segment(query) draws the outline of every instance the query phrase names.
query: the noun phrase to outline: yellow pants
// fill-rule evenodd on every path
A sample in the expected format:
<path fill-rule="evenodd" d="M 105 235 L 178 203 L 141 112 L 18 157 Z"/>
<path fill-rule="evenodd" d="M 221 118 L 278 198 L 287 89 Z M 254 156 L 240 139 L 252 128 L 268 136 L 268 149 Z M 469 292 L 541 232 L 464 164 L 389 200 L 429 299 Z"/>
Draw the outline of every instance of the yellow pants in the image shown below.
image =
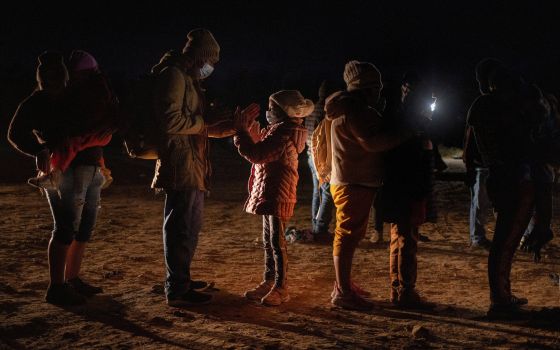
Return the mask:
<path fill-rule="evenodd" d="M 355 185 L 335 185 L 331 184 L 330 189 L 336 209 L 336 224 L 335 235 L 333 243 L 333 256 L 340 256 L 342 251 L 345 254 L 352 254 L 356 248 L 359 242 L 366 234 L 370 211 L 378 188 Z"/>

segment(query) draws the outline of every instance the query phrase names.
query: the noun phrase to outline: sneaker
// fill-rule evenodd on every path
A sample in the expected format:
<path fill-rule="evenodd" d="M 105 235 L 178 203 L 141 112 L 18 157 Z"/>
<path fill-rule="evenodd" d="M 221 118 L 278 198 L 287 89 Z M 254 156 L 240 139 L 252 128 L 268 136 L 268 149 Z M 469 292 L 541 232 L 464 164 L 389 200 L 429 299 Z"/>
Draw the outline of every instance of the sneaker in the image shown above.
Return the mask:
<path fill-rule="evenodd" d="M 114 179 L 113 178 L 111 175 L 111 170 L 103 167 L 104 168 L 100 168 L 100 173 L 102 174 L 103 178 L 103 182 L 101 186 L 101 188 L 102 190 L 108 188 L 112 183 Z"/>
<path fill-rule="evenodd" d="M 371 297 L 371 293 L 363 289 L 358 285 L 352 281 L 351 282 L 351 287 L 352 291 L 353 291 L 360 296 L 366 298 Z"/>
<path fill-rule="evenodd" d="M 490 240 L 486 239 L 480 241 L 471 243 L 470 247 L 472 250 L 481 249 L 488 251 L 490 250 L 491 244 L 492 243 Z"/>
<path fill-rule="evenodd" d="M 78 293 L 84 296 L 89 297 L 103 292 L 103 289 L 100 287 L 93 286 L 85 282 L 78 277 L 74 277 L 66 282 Z"/>
<path fill-rule="evenodd" d="M 351 290 L 360 296 L 364 298 L 369 298 L 371 295 L 371 293 L 362 289 L 361 287 L 352 281 L 351 282 Z M 336 281 L 335 280 L 333 290 L 331 293 L 331 300 L 336 295 L 337 285 Z"/>
<path fill-rule="evenodd" d="M 335 289 L 333 292 L 333 296 L 331 300 L 331 304 L 337 307 L 349 310 L 362 311 L 368 311 L 373 309 L 373 303 L 369 302 L 352 290 L 344 294 L 335 284 Z"/>
<path fill-rule="evenodd" d="M 523 309 L 518 305 L 511 303 L 506 304 L 492 304 L 489 309 L 486 316 L 490 319 L 509 320 L 513 320 L 526 319 L 531 316 L 531 312 Z"/>
<path fill-rule="evenodd" d="M 36 177 L 28 179 L 28 184 L 35 187 L 42 188 L 47 190 L 51 190 L 58 191 L 62 177 L 62 172 L 58 169 L 53 169 L 50 173 L 46 173 L 40 172 Z"/>
<path fill-rule="evenodd" d="M 271 281 L 263 281 L 258 285 L 254 288 L 245 292 L 243 296 L 249 300 L 255 301 L 259 301 L 270 292 L 273 286 L 273 282 Z"/>
<path fill-rule="evenodd" d="M 399 292 L 398 300 L 396 304 L 399 307 L 408 309 L 429 310 L 435 308 L 435 304 L 427 301 L 423 298 L 420 295 L 415 289 L 401 289 Z"/>
<path fill-rule="evenodd" d="M 290 300 L 290 297 L 287 288 L 277 287 L 273 287 L 261 300 L 261 304 L 268 306 L 278 306 Z"/>
<path fill-rule="evenodd" d="M 521 306 L 523 305 L 527 305 L 528 303 L 528 299 L 526 298 L 521 297 L 517 297 L 513 295 L 511 295 L 511 303 L 515 305 Z"/>
<path fill-rule="evenodd" d="M 184 307 L 200 305 L 204 305 L 210 303 L 211 299 L 212 299 L 212 295 L 199 292 L 193 289 L 191 289 L 177 298 L 171 298 L 167 297 L 167 305 L 174 307 Z"/>
<path fill-rule="evenodd" d="M 378 245 L 384 243 L 383 234 L 383 232 L 381 231 L 375 230 L 370 239 L 370 243 Z"/>
<path fill-rule="evenodd" d="M 78 293 L 68 284 L 64 283 L 65 284 L 51 284 L 48 288 L 45 297 L 46 302 L 54 305 L 63 306 L 68 306 L 81 305 L 86 303 L 86 300 L 84 296 Z"/>
<path fill-rule="evenodd" d="M 194 289 L 195 290 L 201 292 L 209 290 L 213 288 L 215 284 L 213 281 L 209 282 L 201 280 L 191 280 L 190 284 L 190 288 Z"/>

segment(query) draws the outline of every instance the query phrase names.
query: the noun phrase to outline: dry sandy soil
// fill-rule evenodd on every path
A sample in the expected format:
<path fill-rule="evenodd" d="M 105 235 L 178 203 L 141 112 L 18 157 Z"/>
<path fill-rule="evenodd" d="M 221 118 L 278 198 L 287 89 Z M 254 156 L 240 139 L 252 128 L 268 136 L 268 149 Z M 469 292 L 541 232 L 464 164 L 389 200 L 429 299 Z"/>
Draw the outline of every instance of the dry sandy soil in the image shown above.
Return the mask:
<path fill-rule="evenodd" d="M 462 182 L 446 180 L 437 183 L 439 223 L 422 226 L 422 230 L 432 241 L 420 244 L 418 289 L 439 306 L 432 312 L 412 312 L 393 308 L 388 302 L 388 247 L 375 247 L 364 241 L 355 257 L 354 279 L 372 293 L 375 309 L 367 313 L 345 311 L 331 308 L 329 298 L 334 278 L 331 260 L 331 248 L 328 244 L 298 243 L 289 245 L 289 285 L 292 301 L 278 308 L 269 308 L 243 300 L 243 292 L 260 281 L 262 270 L 262 252 L 259 238 L 261 218 L 241 212 L 246 193 L 247 165 L 233 153 L 228 143 L 214 146 L 214 188 L 206 203 L 204 227 L 193 266 L 194 278 L 216 281 L 217 290 L 212 305 L 177 310 L 166 306 L 162 288 L 164 269 L 161 234 L 163 199 L 148 188 L 152 168 L 150 163 L 128 160 L 121 156 L 109 156 L 108 164 L 115 172 L 115 184 L 105 192 L 94 238 L 88 249 L 83 270 L 83 279 L 104 287 L 104 293 L 89 300 L 86 306 L 62 308 L 44 303 L 43 298 L 48 282 L 46 250 L 52 224 L 46 200 L 23 182 L 33 169 L 31 162 L 6 149 L 0 152 L 10 165 L 0 183 L 0 267 L 0 348 L 60 349 L 65 348 L 113 349 L 286 349 L 368 349 L 387 348 L 426 349 L 433 348 L 560 349 L 560 317 L 557 308 L 560 304 L 560 291 L 548 275 L 560 271 L 560 247 L 556 241 L 550 246 L 542 263 L 535 264 L 523 253 L 517 254 L 512 275 L 514 293 L 528 297 L 535 314 L 529 321 L 491 322 L 484 316 L 489 303 L 486 274 L 486 252 L 468 249 L 468 193 Z M 299 201 L 292 224 L 304 228 L 309 225 L 310 187 L 307 170 L 303 164 L 298 196 Z M 560 233 L 556 214 L 553 229 Z"/>

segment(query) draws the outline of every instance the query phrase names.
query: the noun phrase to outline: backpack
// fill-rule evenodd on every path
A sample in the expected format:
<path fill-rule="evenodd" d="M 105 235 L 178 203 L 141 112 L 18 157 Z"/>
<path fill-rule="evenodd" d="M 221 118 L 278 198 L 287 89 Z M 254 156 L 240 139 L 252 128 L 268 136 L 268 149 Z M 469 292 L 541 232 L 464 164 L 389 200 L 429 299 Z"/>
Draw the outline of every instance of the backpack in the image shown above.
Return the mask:
<path fill-rule="evenodd" d="M 332 121 L 324 118 L 315 129 L 312 135 L 312 141 L 311 148 L 313 160 L 317 173 L 318 180 L 322 183 L 330 181 L 331 167 L 331 137 L 330 139 Z"/>
<path fill-rule="evenodd" d="M 147 74 L 142 76 L 134 82 L 132 89 L 122 105 L 121 114 L 122 123 L 121 130 L 124 147 L 127 153 L 131 158 L 148 159 L 153 160 L 158 159 L 159 127 L 155 113 L 153 102 L 157 75 L 153 74 Z"/>

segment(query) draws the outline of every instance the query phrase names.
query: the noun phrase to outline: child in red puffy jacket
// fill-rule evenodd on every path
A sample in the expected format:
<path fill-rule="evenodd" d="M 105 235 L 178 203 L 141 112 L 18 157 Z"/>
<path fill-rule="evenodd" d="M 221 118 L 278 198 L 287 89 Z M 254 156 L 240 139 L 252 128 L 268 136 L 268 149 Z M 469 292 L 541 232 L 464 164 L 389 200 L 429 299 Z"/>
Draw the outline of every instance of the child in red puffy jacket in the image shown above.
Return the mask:
<path fill-rule="evenodd" d="M 288 301 L 289 297 L 286 281 L 287 267 L 287 251 L 284 233 L 286 221 L 292 216 L 296 200 L 296 189 L 298 178 L 298 155 L 305 149 L 307 132 L 302 120 L 314 110 L 312 101 L 304 98 L 298 90 L 282 90 L 269 97 L 269 108 L 265 114 L 269 125 L 265 128 L 259 131 L 257 122 L 247 120 L 240 123 L 234 142 L 240 154 L 253 164 L 249 181 L 249 196 L 244 207 L 246 212 L 263 216 L 263 247 L 265 251 L 265 268 L 263 281 L 259 285 L 245 293 L 246 299 L 258 301 L 265 305 L 276 306 Z"/>

